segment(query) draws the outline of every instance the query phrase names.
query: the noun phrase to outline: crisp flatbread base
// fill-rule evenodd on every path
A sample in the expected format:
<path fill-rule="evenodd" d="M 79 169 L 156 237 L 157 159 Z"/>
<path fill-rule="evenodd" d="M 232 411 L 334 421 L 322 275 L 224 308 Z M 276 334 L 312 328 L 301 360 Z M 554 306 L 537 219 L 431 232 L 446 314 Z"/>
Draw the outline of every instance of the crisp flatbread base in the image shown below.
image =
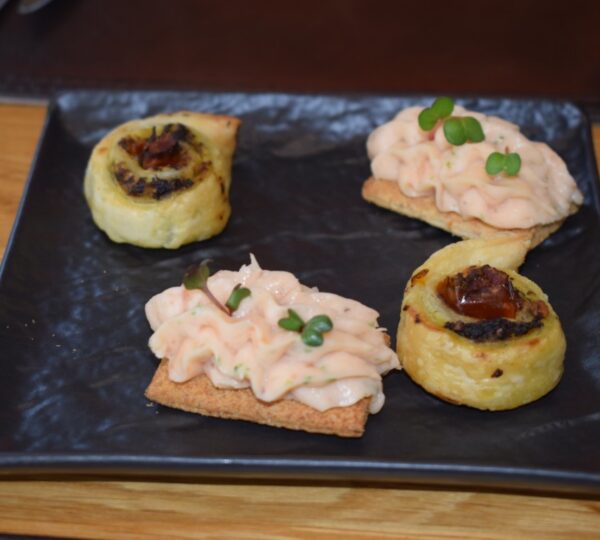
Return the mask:
<path fill-rule="evenodd" d="M 536 226 L 526 229 L 499 229 L 491 226 L 475 218 L 464 218 L 455 212 L 440 212 L 436 206 L 433 197 L 408 197 L 402 192 L 397 182 L 370 177 L 363 185 L 362 194 L 364 199 L 381 207 L 386 208 L 407 216 L 417 218 L 465 239 L 472 238 L 488 238 L 502 234 L 508 234 L 525 239 L 530 242 L 529 249 L 533 249 L 561 226 L 564 220 L 557 221 L 549 224 Z M 573 204 L 569 213 L 575 213 L 579 207 Z"/>
<path fill-rule="evenodd" d="M 166 406 L 203 415 L 223 418 L 245 420 L 277 427 L 318 433 L 331 434 L 343 437 L 359 437 L 363 435 L 368 415 L 370 398 L 364 398 L 352 406 L 335 408 L 322 412 L 294 400 L 285 400 L 269 403 L 258 400 L 250 389 L 222 389 L 214 387 L 207 375 L 200 375 L 184 383 L 175 383 L 168 378 L 168 360 L 162 360 L 145 394 L 148 399 Z"/>

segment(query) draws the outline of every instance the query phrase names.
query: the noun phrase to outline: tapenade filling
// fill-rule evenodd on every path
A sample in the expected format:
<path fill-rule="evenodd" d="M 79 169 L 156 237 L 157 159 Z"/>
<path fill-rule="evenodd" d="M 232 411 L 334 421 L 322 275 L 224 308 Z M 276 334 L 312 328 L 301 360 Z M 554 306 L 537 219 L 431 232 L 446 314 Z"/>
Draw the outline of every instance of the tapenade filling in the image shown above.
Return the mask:
<path fill-rule="evenodd" d="M 154 126 L 148 138 L 129 136 L 122 138 L 118 143 L 127 153 L 136 159 L 142 168 L 156 170 L 167 166 L 175 169 L 179 169 L 186 165 L 189 160 L 189 155 L 180 143 L 191 140 L 191 134 L 188 128 L 181 124 L 166 124 L 159 136 Z"/>
<path fill-rule="evenodd" d="M 149 176 L 138 176 L 130 169 L 136 167 L 132 163 L 130 168 L 126 162 L 128 158 L 115 164 L 113 172 L 115 178 L 123 190 L 129 195 L 136 197 L 150 197 L 158 201 L 171 193 L 191 188 L 211 167 L 211 162 L 203 158 L 203 145 L 195 140 L 192 133 L 185 125 L 178 123 L 165 125 L 160 132 L 154 126 L 148 137 L 128 135 L 119 140 L 118 144 L 135 163 L 142 169 L 149 172 Z M 182 172 L 181 176 L 173 176 L 173 170 Z"/>
<path fill-rule="evenodd" d="M 444 327 L 466 338 L 477 342 L 498 341 L 526 334 L 532 329 L 541 327 L 544 319 L 549 313 L 548 306 L 541 300 L 533 300 L 528 298 L 514 286 L 509 276 L 504 272 L 487 265 L 478 267 L 473 266 L 455 275 L 447 277 L 438 284 L 437 293 L 450 308 L 459 314 L 480 320 L 473 322 L 460 320 L 446 322 Z"/>

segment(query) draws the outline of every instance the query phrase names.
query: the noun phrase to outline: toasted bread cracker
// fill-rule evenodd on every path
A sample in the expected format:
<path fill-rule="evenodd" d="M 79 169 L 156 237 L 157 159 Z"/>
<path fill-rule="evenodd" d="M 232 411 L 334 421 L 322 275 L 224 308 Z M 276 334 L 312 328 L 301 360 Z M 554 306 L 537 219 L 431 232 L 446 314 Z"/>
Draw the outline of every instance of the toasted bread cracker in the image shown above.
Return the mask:
<path fill-rule="evenodd" d="M 368 415 L 370 398 L 364 398 L 352 406 L 335 408 L 322 412 L 296 401 L 290 400 L 281 400 L 271 403 L 264 402 L 257 399 L 251 389 L 222 389 L 214 387 L 207 375 L 200 375 L 184 383 L 175 383 L 168 378 L 168 360 L 162 360 L 145 394 L 148 399 L 166 406 L 208 416 L 233 419 L 245 420 L 277 427 L 311 432 L 337 435 L 341 437 L 359 437 L 363 434 Z"/>
<path fill-rule="evenodd" d="M 441 212 L 437 207 L 433 197 L 408 197 L 401 190 L 397 182 L 370 177 L 363 185 L 362 194 L 364 199 L 381 207 L 386 208 L 407 216 L 419 219 L 462 238 L 488 238 L 502 234 L 509 234 L 528 240 L 530 250 L 542 242 L 562 225 L 564 220 L 557 221 L 549 224 L 536 226 L 526 229 L 499 229 L 487 224 L 476 218 L 464 218 L 455 212 Z M 571 214 L 577 212 L 578 206 L 573 204 L 570 209 Z"/>

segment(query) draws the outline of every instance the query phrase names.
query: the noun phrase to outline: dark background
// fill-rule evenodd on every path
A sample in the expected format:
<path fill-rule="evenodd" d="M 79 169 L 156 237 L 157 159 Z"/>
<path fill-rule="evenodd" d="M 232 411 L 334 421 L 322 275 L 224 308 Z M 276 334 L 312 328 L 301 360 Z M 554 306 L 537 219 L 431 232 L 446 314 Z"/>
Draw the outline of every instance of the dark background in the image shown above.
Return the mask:
<path fill-rule="evenodd" d="M 259 91 L 433 93 L 560 97 L 590 104 L 600 99 L 600 2 L 577 0 L 553 2 L 528 0 L 495 2 L 464 0 L 459 2 L 445 1 L 380 2 L 363 0 L 306 0 L 300 1 L 256 0 L 170 0 L 166 1 L 130 0 L 56 0 L 31 15 L 18 14 L 18 0 L 12 0 L 0 13 L 0 93 L 15 95 L 45 95 L 64 87 L 147 88 Z"/>

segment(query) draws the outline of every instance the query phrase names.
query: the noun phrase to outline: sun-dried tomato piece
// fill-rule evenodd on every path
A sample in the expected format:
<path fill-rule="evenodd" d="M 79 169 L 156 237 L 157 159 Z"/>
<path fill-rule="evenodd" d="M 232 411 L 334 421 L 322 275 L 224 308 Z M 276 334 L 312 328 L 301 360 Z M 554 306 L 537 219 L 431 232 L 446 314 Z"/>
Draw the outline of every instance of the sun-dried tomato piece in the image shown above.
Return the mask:
<path fill-rule="evenodd" d="M 504 272 L 487 265 L 479 267 L 470 267 L 461 273 L 447 277 L 438 284 L 437 291 L 447 305 L 460 314 L 479 319 L 489 320 L 502 317 L 509 318 L 515 318 L 519 310 L 523 305 L 523 298 L 514 287 L 508 275 Z"/>

